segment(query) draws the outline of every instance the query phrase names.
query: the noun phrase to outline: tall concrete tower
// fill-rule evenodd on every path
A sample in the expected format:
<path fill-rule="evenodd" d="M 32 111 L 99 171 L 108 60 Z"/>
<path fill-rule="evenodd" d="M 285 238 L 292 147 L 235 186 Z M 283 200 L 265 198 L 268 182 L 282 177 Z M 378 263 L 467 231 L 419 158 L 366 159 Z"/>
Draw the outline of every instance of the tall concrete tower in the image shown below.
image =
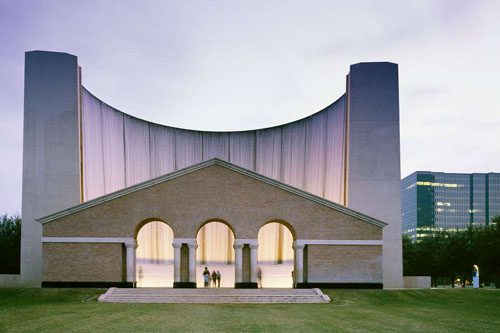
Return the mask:
<path fill-rule="evenodd" d="M 77 57 L 69 54 L 52 52 L 32 51 L 25 54 L 24 129 L 23 154 L 22 224 L 21 255 L 21 283 L 26 286 L 40 286 L 42 278 L 42 255 L 41 226 L 35 219 L 80 203 L 81 199 L 80 154 L 80 79 Z"/>
<path fill-rule="evenodd" d="M 403 288 L 402 267 L 401 219 L 400 188 L 400 148 L 399 115 L 398 66 L 393 63 L 360 63 L 351 66 L 347 82 L 347 131 L 346 204 L 350 208 L 376 218 L 389 224 L 383 230 L 383 278 L 384 288 Z"/>

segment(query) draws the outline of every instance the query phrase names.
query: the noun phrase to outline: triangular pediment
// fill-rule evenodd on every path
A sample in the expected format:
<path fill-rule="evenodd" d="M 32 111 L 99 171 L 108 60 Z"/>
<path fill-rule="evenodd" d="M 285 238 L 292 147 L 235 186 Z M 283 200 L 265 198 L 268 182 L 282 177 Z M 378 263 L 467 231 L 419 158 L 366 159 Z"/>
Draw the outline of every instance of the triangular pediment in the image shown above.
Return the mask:
<path fill-rule="evenodd" d="M 69 208 L 44 217 L 36 220 L 43 224 L 107 202 L 108 202 L 135 192 L 142 191 L 152 187 L 192 173 L 212 166 L 216 165 L 274 187 L 305 199 L 314 202 L 363 221 L 381 227 L 388 225 L 381 221 L 348 208 L 344 206 L 325 199 L 302 190 L 288 185 L 276 180 L 219 159 L 214 158 L 174 172 L 122 189 Z"/>

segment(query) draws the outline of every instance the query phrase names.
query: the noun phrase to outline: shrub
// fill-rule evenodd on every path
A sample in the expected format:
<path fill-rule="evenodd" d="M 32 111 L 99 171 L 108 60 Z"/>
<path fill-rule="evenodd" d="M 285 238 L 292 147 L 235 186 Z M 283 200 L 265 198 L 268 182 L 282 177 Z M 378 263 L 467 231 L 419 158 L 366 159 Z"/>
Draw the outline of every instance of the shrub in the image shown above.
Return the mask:
<path fill-rule="evenodd" d="M 21 217 L 18 215 L 9 215 L 5 214 L 0 216 L 0 274 L 20 274 L 20 256 L 21 234 Z"/>

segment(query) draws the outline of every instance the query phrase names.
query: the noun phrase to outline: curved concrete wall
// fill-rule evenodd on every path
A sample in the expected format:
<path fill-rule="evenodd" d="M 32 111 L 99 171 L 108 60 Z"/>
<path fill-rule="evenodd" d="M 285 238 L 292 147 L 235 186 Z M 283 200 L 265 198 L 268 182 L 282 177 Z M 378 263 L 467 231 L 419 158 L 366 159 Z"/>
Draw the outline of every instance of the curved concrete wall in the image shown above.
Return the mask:
<path fill-rule="evenodd" d="M 110 107 L 83 88 L 82 100 L 83 166 L 84 201 L 187 167 L 212 158 L 218 158 L 232 163 L 338 203 L 343 203 L 345 128 L 345 100 L 344 96 L 324 110 L 306 118 L 285 125 L 264 129 L 234 132 L 213 132 L 188 130 L 159 125 L 135 118 Z"/>

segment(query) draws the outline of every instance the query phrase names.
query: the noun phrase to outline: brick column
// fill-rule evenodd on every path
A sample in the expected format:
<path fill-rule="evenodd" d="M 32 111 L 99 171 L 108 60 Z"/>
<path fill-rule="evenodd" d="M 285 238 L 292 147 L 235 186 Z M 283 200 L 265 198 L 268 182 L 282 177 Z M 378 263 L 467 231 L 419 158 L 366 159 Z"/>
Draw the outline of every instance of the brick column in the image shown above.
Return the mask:
<path fill-rule="evenodd" d="M 234 239 L 235 257 L 235 288 L 257 288 L 257 257 L 258 239 Z"/>
<path fill-rule="evenodd" d="M 189 282 L 191 283 L 195 283 L 196 285 L 196 250 L 198 246 L 197 244 L 190 243 L 189 245 L 188 243 L 189 251 Z"/>
<path fill-rule="evenodd" d="M 297 244 L 295 241 L 293 247 L 295 251 L 295 269 L 294 273 L 295 275 L 295 279 L 294 283 L 295 285 L 303 283 L 303 262 L 304 264 L 303 256 L 303 252 L 305 245 L 303 244 Z"/>
<path fill-rule="evenodd" d="M 243 244 L 234 244 L 233 246 L 235 250 L 235 283 L 241 283 L 242 281 L 242 252 Z"/>
<path fill-rule="evenodd" d="M 126 268 L 127 282 L 133 284 L 131 285 L 135 287 L 136 281 L 136 255 L 137 243 L 134 239 L 134 241 L 125 243 L 126 251 Z"/>
<path fill-rule="evenodd" d="M 250 261 L 251 275 L 250 282 L 255 283 L 257 283 L 257 258 L 258 244 L 249 244 L 250 250 Z"/>
<path fill-rule="evenodd" d="M 181 281 L 181 251 L 182 243 L 178 243 L 174 241 L 173 245 L 174 249 L 174 284 L 176 283 L 180 283 Z"/>

